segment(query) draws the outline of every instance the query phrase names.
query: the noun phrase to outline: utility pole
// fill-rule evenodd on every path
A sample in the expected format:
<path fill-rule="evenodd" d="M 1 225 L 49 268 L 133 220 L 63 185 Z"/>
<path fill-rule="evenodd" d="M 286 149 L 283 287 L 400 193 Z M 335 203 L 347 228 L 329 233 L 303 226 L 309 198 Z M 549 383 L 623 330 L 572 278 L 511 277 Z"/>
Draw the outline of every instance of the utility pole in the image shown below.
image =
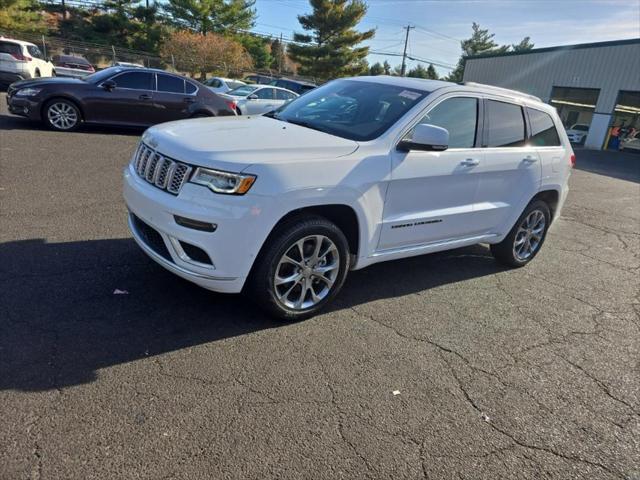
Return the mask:
<path fill-rule="evenodd" d="M 410 29 L 416 28 L 409 25 L 405 26 L 407 27 L 403 27 L 406 29 L 406 34 L 404 47 L 402 64 L 401 69 L 401 76 L 405 77 L 406 69 L 406 63 L 407 49 L 409 33 Z"/>
<path fill-rule="evenodd" d="M 281 31 L 280 38 L 280 48 L 278 65 L 279 69 L 279 74 L 283 73 L 282 72 L 282 67 L 284 56 L 284 52 L 283 35 Z"/>

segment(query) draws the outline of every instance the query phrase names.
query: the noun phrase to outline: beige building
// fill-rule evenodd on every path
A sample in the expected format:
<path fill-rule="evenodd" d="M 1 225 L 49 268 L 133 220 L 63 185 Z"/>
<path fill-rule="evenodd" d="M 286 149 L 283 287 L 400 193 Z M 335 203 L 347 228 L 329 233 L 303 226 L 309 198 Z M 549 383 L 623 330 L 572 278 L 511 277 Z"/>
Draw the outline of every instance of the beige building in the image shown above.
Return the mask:
<path fill-rule="evenodd" d="M 509 88 L 532 94 L 556 107 L 567 129 L 576 126 L 588 132 L 583 141 L 587 148 L 616 148 L 620 141 L 640 130 L 640 39 L 634 39 L 534 49 L 524 52 L 480 55 L 466 58 L 464 80 Z"/>

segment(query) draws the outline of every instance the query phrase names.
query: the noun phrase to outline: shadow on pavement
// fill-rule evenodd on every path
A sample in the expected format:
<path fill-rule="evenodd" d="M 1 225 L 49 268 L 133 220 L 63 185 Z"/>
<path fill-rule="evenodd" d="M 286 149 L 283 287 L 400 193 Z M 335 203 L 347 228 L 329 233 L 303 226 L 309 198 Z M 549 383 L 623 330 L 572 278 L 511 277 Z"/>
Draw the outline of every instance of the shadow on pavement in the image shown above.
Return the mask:
<path fill-rule="evenodd" d="M 640 154 L 612 151 L 601 151 L 576 149 L 576 169 L 619 179 L 640 183 Z"/>
<path fill-rule="evenodd" d="M 66 133 L 64 132 L 54 132 L 46 127 L 45 125 L 39 122 L 32 121 L 26 118 L 19 116 L 0 114 L 0 130 L 41 131 L 55 133 Z M 140 136 L 144 132 L 145 128 L 135 127 L 116 127 L 93 125 L 83 125 L 73 133 L 100 134 L 124 135 L 135 136 Z"/>
<path fill-rule="evenodd" d="M 143 358 L 283 325 L 269 318 L 239 295 L 221 295 L 204 290 L 167 272 L 145 256 L 131 239 L 103 240 L 50 244 L 38 239 L 0 244 L 0 390 L 44 391 L 95 381 L 97 370 Z M 502 270 L 492 259 L 485 247 L 476 246 L 453 251 L 375 265 L 364 270 L 351 273 L 343 290 L 330 310 L 334 311 L 379 299 L 407 295 L 442 285 L 493 274 Z M 115 289 L 124 290 L 129 294 L 114 294 Z"/>

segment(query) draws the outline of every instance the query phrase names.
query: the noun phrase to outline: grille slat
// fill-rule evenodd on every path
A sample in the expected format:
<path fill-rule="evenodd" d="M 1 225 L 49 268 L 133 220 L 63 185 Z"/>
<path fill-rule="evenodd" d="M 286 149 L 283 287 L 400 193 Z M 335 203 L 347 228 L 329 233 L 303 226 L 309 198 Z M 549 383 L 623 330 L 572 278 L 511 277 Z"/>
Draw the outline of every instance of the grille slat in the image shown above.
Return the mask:
<path fill-rule="evenodd" d="M 185 163 L 178 162 L 166 157 L 155 151 L 146 145 L 141 143 L 134 157 L 132 164 L 138 175 L 147 182 L 174 195 L 178 195 L 182 187 L 188 180 L 193 168 Z"/>

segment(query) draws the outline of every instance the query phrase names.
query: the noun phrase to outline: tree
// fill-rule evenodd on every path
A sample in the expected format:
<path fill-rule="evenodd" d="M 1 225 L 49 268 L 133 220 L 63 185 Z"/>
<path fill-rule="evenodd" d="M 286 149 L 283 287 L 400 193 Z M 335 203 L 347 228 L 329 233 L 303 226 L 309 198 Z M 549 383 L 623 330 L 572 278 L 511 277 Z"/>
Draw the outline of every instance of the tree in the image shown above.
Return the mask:
<path fill-rule="evenodd" d="M 30 31 L 36 33 L 44 33 L 46 30 L 46 23 L 43 17 L 38 11 L 38 4 L 33 0 L 0 0 L 0 28 L 10 30 Z"/>
<path fill-rule="evenodd" d="M 408 74 L 406 75 L 409 77 L 426 79 L 427 78 L 427 69 L 424 68 L 422 64 L 418 64 L 415 68 L 409 70 Z"/>
<path fill-rule="evenodd" d="M 383 65 L 378 62 L 376 62 L 376 63 L 372 65 L 369 71 L 369 75 L 375 76 L 384 74 L 385 71 Z"/>
<path fill-rule="evenodd" d="M 184 30 L 174 32 L 164 43 L 161 49 L 161 55 L 166 62 L 170 64 L 174 61 L 176 68 L 180 71 L 186 71 L 193 75 L 200 73 L 201 80 L 205 78 L 207 72 L 217 71 L 227 73 L 251 68 L 251 58 L 242 45 L 238 42 L 218 34 L 210 33 L 204 35 Z"/>
<path fill-rule="evenodd" d="M 211 32 L 227 32 L 239 29 L 250 29 L 254 23 L 256 12 L 253 8 L 256 0 L 169 0 L 164 8 L 171 16 L 177 26 L 190 28 L 204 34 Z"/>
<path fill-rule="evenodd" d="M 530 37 L 528 36 L 522 39 L 518 44 L 512 44 L 511 47 L 514 52 L 518 52 L 527 51 L 533 49 L 535 45 L 530 41 Z"/>
<path fill-rule="evenodd" d="M 385 60 L 383 64 L 384 74 L 387 75 L 391 75 L 391 66 L 388 61 Z"/>
<path fill-rule="evenodd" d="M 263 69 L 270 68 L 273 60 L 269 48 L 267 39 L 262 38 L 252 35 L 244 34 L 246 35 L 238 35 L 237 39 L 244 47 L 252 59 L 253 67 L 257 69 Z"/>
<path fill-rule="evenodd" d="M 437 73 L 433 64 L 429 64 L 428 68 L 427 69 L 427 77 L 425 78 L 436 80 L 440 79 Z"/>
<path fill-rule="evenodd" d="M 272 61 L 270 67 L 279 71 L 282 71 L 284 64 L 284 57 L 286 54 L 283 44 L 276 38 L 271 44 L 271 57 Z"/>
<path fill-rule="evenodd" d="M 368 54 L 368 47 L 358 47 L 360 43 L 373 37 L 376 30 L 360 32 L 354 29 L 366 14 L 367 8 L 363 0 L 309 0 L 313 10 L 312 14 L 298 16 L 298 20 L 304 30 L 311 33 L 294 33 L 294 40 L 299 43 L 288 45 L 288 52 L 291 59 L 300 64 L 300 73 L 320 79 L 328 79 L 342 76 L 355 75 L 362 71 L 362 62 Z"/>

